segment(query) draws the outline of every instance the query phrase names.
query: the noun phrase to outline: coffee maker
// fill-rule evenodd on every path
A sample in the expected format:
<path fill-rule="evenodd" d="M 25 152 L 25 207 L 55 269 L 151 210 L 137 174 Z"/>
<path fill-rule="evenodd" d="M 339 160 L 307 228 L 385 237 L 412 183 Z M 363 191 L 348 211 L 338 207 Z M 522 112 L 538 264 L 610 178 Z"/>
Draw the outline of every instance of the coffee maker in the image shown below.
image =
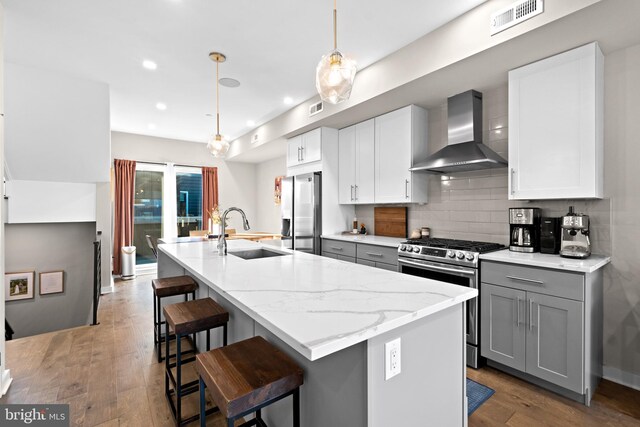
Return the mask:
<path fill-rule="evenodd" d="M 540 241 L 539 237 L 541 213 L 540 208 L 509 208 L 510 232 L 510 243 L 509 248 L 511 251 L 532 253 L 533 252 L 539 252 L 540 248 Z"/>
<path fill-rule="evenodd" d="M 591 245 L 589 236 L 589 232 L 590 223 L 588 215 L 574 213 L 574 207 L 570 205 L 568 214 L 562 217 L 562 234 L 560 252 L 561 257 L 574 258 L 586 258 L 590 256 L 591 252 Z"/>
<path fill-rule="evenodd" d="M 540 240 L 540 252 L 548 254 L 559 254 L 562 231 L 561 227 L 562 217 L 544 217 L 541 219 Z"/>

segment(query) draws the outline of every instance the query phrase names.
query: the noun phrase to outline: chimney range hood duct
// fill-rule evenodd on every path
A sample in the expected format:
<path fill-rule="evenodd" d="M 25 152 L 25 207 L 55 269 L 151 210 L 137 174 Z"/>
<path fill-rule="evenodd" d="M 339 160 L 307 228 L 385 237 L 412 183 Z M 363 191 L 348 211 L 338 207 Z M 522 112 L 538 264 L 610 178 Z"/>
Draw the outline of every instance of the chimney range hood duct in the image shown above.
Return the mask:
<path fill-rule="evenodd" d="M 471 90 L 448 98 L 448 145 L 408 170 L 412 171 L 439 174 L 478 170 L 485 169 L 506 167 L 508 164 L 506 160 L 482 143 L 482 93 Z"/>

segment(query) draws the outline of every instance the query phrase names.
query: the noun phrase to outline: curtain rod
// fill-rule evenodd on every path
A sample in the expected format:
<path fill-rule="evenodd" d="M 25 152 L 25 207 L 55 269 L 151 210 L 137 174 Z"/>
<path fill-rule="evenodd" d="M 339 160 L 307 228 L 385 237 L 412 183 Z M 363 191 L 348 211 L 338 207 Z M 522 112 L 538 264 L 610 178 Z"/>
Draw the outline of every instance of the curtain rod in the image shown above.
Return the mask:
<path fill-rule="evenodd" d="M 138 163 L 150 164 L 159 165 L 165 165 L 169 162 L 161 162 L 141 161 L 135 161 Z M 174 164 L 174 166 L 183 167 L 191 167 L 195 168 L 210 167 L 216 167 L 214 166 L 202 166 L 190 165 L 178 164 Z"/>

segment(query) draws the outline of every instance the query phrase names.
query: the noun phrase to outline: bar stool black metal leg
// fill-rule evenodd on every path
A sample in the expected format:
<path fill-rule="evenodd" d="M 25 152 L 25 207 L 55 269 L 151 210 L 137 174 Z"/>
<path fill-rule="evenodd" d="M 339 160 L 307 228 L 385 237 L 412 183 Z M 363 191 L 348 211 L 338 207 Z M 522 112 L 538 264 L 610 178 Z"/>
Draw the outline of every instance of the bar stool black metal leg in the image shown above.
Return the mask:
<path fill-rule="evenodd" d="M 168 399 L 171 399 L 170 394 L 169 384 L 170 364 L 170 360 L 167 356 L 167 358 L 165 358 L 165 393 Z M 167 355 L 169 352 L 169 339 L 165 340 L 165 349 Z M 167 322 L 166 327 L 166 332 L 168 335 L 169 329 L 168 323 Z M 159 344 L 159 348 L 160 346 L 162 344 Z"/>
<path fill-rule="evenodd" d="M 162 348 L 161 342 L 162 340 L 162 324 L 161 320 L 162 314 L 161 302 L 161 298 L 157 296 L 156 300 L 157 306 L 157 327 L 158 341 L 157 354 L 159 364 L 162 360 L 161 348 Z M 165 334 L 165 340 L 168 341 L 168 330 Z M 168 346 L 167 348 L 167 356 L 168 354 Z"/>
<path fill-rule="evenodd" d="M 293 395 L 293 426 L 296 427 L 300 427 L 300 401 L 299 388 L 298 388 L 294 390 Z"/>
<path fill-rule="evenodd" d="M 223 346 L 227 346 L 227 324 L 225 323 L 223 327 Z"/>
<path fill-rule="evenodd" d="M 205 388 L 206 386 L 201 376 L 199 378 L 200 403 L 200 426 L 202 427 L 206 427 L 206 411 L 205 404 L 206 406 L 205 392 Z"/>
<path fill-rule="evenodd" d="M 234 427 L 234 419 L 230 418 L 228 418 L 227 421 L 227 427 Z"/>
<path fill-rule="evenodd" d="M 261 409 L 257 409 L 255 413 L 255 417 L 257 421 L 257 426 L 260 426 L 260 420 L 262 420 L 261 411 Z"/>
<path fill-rule="evenodd" d="M 158 341 L 158 325 L 156 324 L 157 318 L 157 308 L 155 294 L 154 295 L 154 313 L 153 317 L 154 327 L 154 345 L 157 345 Z"/>
<path fill-rule="evenodd" d="M 207 334 L 206 349 L 208 352 L 210 349 L 211 333 L 211 329 L 208 329 L 206 333 Z"/>
<path fill-rule="evenodd" d="M 181 417 L 181 409 L 182 389 L 181 366 L 182 365 L 181 340 L 182 336 L 176 332 L 176 394 L 175 392 L 177 402 L 176 403 L 176 425 L 180 426 L 182 418 Z M 169 360 L 169 357 L 166 358 Z"/>

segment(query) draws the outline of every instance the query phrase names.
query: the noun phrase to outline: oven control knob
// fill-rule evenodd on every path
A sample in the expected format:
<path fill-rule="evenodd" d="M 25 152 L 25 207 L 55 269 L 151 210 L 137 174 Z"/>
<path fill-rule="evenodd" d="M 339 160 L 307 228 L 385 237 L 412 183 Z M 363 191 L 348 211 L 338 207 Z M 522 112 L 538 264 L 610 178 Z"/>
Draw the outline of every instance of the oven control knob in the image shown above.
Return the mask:
<path fill-rule="evenodd" d="M 473 261 L 474 257 L 475 256 L 471 253 L 467 253 L 466 255 L 466 259 L 470 261 Z"/>
<path fill-rule="evenodd" d="M 454 251 L 450 250 L 447 251 L 447 256 L 451 258 L 455 258 L 456 255 Z"/>
<path fill-rule="evenodd" d="M 413 252 L 415 253 L 419 253 L 421 249 L 419 246 L 414 246 L 413 248 Z"/>
<path fill-rule="evenodd" d="M 406 251 L 407 248 L 406 245 L 402 244 L 399 248 L 400 251 Z"/>
<path fill-rule="evenodd" d="M 457 258 L 461 260 L 464 259 L 465 256 L 463 252 L 457 252 Z"/>

